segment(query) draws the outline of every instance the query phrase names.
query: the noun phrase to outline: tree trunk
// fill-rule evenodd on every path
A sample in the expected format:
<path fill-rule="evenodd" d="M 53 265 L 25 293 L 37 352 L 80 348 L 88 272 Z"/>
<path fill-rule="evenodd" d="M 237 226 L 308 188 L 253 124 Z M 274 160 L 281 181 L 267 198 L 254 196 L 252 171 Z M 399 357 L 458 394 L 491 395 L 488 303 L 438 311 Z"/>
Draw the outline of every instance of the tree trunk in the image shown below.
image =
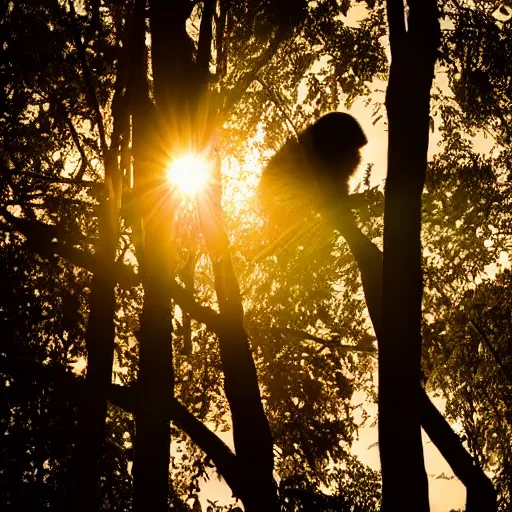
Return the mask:
<path fill-rule="evenodd" d="M 90 300 L 90 310 L 86 336 L 87 358 L 86 392 L 81 398 L 79 410 L 77 453 L 77 474 L 74 479 L 76 488 L 73 499 L 74 509 L 86 512 L 93 512 L 99 509 L 98 488 L 101 471 L 101 455 L 106 432 L 107 394 L 111 384 L 115 333 L 114 323 L 115 303 L 115 281 L 113 269 L 117 239 L 116 234 L 105 225 L 114 219 L 108 218 L 105 203 L 100 210 L 100 236 L 102 248 L 95 254 L 103 268 L 92 277 Z"/>
<path fill-rule="evenodd" d="M 144 302 L 138 335 L 139 344 L 138 399 L 136 411 L 136 424 L 134 470 L 134 510 L 138 512 L 149 511 L 162 512 L 168 510 L 170 448 L 170 427 L 168 412 L 173 395 L 174 379 L 172 361 L 172 332 L 170 298 L 162 286 L 162 276 L 166 271 L 165 265 L 159 264 L 153 257 L 154 253 L 162 249 L 162 238 L 158 236 L 158 229 L 146 237 L 145 254 L 148 260 L 143 279 L 144 295 Z"/>
<path fill-rule="evenodd" d="M 73 3 L 70 3 L 72 21 L 71 25 L 76 47 L 81 64 L 84 84 L 91 108 L 95 114 L 99 133 L 105 176 L 98 217 L 99 231 L 99 241 L 95 256 L 97 266 L 91 282 L 90 309 L 86 337 L 87 359 L 86 392 L 79 405 L 78 438 L 76 449 L 76 474 L 73 479 L 74 493 L 72 500 L 74 510 L 93 512 L 100 508 L 98 489 L 101 472 L 101 463 L 102 449 L 106 432 L 107 396 L 112 380 L 112 369 L 114 357 L 115 329 L 114 323 L 116 278 L 114 270 L 117 244 L 119 235 L 119 211 L 121 188 L 120 171 L 116 161 L 118 148 L 116 144 L 120 137 L 119 124 L 115 125 L 111 148 L 107 146 L 104 125 L 91 74 L 87 64 L 86 53 L 78 27 L 74 20 L 75 15 Z M 114 97 L 114 102 L 120 104 L 120 94 L 125 84 L 122 66 L 119 66 Z"/>
<path fill-rule="evenodd" d="M 273 440 L 269 424 L 262 404 L 255 364 L 253 359 L 248 337 L 243 324 L 243 307 L 238 282 L 234 271 L 229 248 L 229 242 L 220 221 L 222 217 L 221 202 L 221 188 L 213 186 L 208 200 L 200 203 L 200 217 L 212 263 L 215 281 L 215 286 L 222 326 L 219 336 L 220 353 L 224 378 L 224 388 L 231 412 L 235 451 L 238 465 L 242 472 L 242 479 L 243 494 L 241 498 L 247 512 L 256 512 L 264 510 L 271 512 L 279 510 L 276 485 L 273 475 Z M 216 174 L 216 183 L 220 183 L 220 162 L 217 161 Z"/>
<path fill-rule="evenodd" d="M 385 189 L 382 320 L 381 342 L 379 348 L 379 444 L 381 460 L 383 488 L 383 511 L 414 510 L 420 512 L 429 510 L 428 486 L 424 463 L 420 423 L 421 349 L 421 309 L 422 287 L 421 258 L 421 200 L 427 165 L 430 93 L 439 38 L 439 27 L 437 7 L 434 0 L 421 2 L 409 0 L 408 25 L 406 29 L 403 3 L 397 0 L 387 0 L 389 32 L 392 59 L 386 101 L 389 125 L 388 171 Z"/>
<path fill-rule="evenodd" d="M 136 0 L 134 17 L 132 48 L 132 76 L 131 93 L 133 121 L 133 145 L 135 209 L 139 215 L 141 238 L 137 252 L 144 291 L 144 301 L 138 334 L 139 352 L 138 389 L 135 417 L 134 498 L 134 512 L 163 512 L 168 510 L 170 450 L 170 426 L 168 412 L 174 394 L 174 377 L 172 359 L 172 331 L 170 297 L 164 283 L 169 276 L 169 205 L 162 201 L 164 175 L 162 167 L 166 163 L 161 159 L 162 152 L 154 105 L 150 102 L 147 78 L 147 52 L 145 44 L 146 26 L 146 0 Z"/>

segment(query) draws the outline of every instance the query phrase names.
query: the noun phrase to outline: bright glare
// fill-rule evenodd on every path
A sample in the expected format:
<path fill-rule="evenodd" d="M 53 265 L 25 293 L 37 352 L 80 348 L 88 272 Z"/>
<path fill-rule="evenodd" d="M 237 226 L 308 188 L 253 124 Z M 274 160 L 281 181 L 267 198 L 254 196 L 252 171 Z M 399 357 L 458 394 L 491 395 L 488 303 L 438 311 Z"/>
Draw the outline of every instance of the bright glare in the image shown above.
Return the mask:
<path fill-rule="evenodd" d="M 201 191 L 207 183 L 210 177 L 210 166 L 205 159 L 197 155 L 191 154 L 187 154 L 173 161 L 168 171 L 167 178 L 169 183 L 177 188 L 183 193 L 187 195 L 194 195 Z"/>

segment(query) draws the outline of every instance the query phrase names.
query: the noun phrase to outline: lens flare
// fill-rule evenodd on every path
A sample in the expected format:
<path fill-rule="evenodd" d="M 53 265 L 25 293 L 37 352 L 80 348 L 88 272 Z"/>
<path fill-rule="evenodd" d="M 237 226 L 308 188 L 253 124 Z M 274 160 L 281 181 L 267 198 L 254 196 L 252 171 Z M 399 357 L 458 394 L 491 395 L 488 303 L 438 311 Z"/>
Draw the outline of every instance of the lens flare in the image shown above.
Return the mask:
<path fill-rule="evenodd" d="M 210 165 L 205 159 L 198 155 L 192 154 L 187 154 L 174 160 L 171 165 L 167 173 L 168 183 L 175 187 L 182 193 L 189 196 L 197 195 L 206 185 L 210 177 Z"/>

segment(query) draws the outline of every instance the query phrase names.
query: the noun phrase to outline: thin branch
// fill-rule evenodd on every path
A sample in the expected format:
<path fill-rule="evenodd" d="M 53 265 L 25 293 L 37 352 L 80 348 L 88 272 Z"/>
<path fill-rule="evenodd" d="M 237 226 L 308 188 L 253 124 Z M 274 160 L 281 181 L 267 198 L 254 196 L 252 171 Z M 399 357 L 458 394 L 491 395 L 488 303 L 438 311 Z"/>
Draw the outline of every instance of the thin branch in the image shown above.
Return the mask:
<path fill-rule="evenodd" d="M 19 176 L 26 176 L 31 178 L 49 183 L 56 184 L 62 184 L 77 185 L 86 188 L 98 188 L 103 186 L 94 181 L 90 181 L 79 179 L 61 178 L 57 178 L 40 174 L 30 171 L 18 171 L 11 174 Z"/>
<path fill-rule="evenodd" d="M 458 0 L 451 0 L 451 3 L 453 3 L 457 9 L 458 9 L 460 13 L 463 9 L 461 5 Z"/>
<path fill-rule="evenodd" d="M 482 329 L 477 325 L 475 321 L 471 320 L 469 322 L 472 328 L 475 330 L 491 353 L 495 361 L 503 373 L 510 385 L 512 385 L 512 378 L 496 350 L 493 346 L 491 342 Z"/>
<path fill-rule="evenodd" d="M 254 80 L 256 79 L 259 72 L 265 65 L 269 63 L 276 53 L 283 42 L 283 38 L 279 31 L 275 35 L 267 48 L 263 53 L 255 62 L 251 70 L 250 70 L 239 80 L 237 84 L 226 96 L 223 111 L 223 117 L 225 117 L 233 107 L 242 97 Z"/>
<path fill-rule="evenodd" d="M 286 109 L 281 98 L 279 98 L 278 94 L 273 90 L 271 88 L 262 78 L 258 76 L 255 79 L 263 88 L 265 92 L 269 98 L 275 105 L 281 113 L 290 127 L 292 131 L 295 138 L 298 139 L 298 131 L 296 127 Z"/>
<path fill-rule="evenodd" d="M 217 17 L 214 12 L 214 18 L 216 26 L 215 46 L 216 48 L 216 68 L 215 72 L 218 79 L 222 79 L 226 75 L 227 65 L 227 49 L 224 43 L 225 39 L 224 37 L 228 14 L 228 9 L 226 4 L 226 0 L 219 0 L 219 14 Z"/>
<path fill-rule="evenodd" d="M 131 75 L 128 81 L 128 92 L 130 99 L 130 106 L 136 107 L 135 111 L 142 110 L 143 113 L 150 103 L 149 94 L 147 54 L 147 50 L 145 42 L 146 30 L 146 0 L 135 0 L 134 6 L 132 31 L 130 45 L 130 59 Z"/>
<path fill-rule="evenodd" d="M 128 90 L 128 74 L 131 51 L 130 43 L 132 38 L 133 28 L 133 4 L 131 16 L 127 16 L 124 29 L 124 33 L 120 36 L 121 27 L 117 28 L 116 35 L 118 44 L 117 53 L 116 79 L 111 108 L 111 112 L 113 120 L 113 127 L 110 145 L 110 156 L 108 170 L 113 192 L 116 203 L 116 209 L 120 211 L 123 194 L 123 189 L 129 188 L 130 158 L 129 142 L 130 138 L 130 94 Z M 107 165 L 105 170 L 107 178 Z M 119 164 L 116 162 L 119 157 Z"/>
<path fill-rule="evenodd" d="M 333 348 L 345 350 L 347 351 L 372 353 L 376 350 L 369 344 L 368 346 L 358 345 L 354 345 L 340 344 L 340 337 L 333 337 L 330 339 L 326 339 L 316 336 L 305 331 L 287 328 L 276 328 L 275 331 L 280 333 L 287 334 L 298 339 L 313 341 L 322 345 L 326 348 Z"/>
<path fill-rule="evenodd" d="M 81 159 L 81 163 L 79 171 L 76 176 L 76 179 L 82 179 L 85 172 L 90 166 L 89 161 L 85 153 L 85 151 L 81 143 L 77 132 L 74 126 L 65 106 L 63 102 L 58 101 L 57 106 L 57 115 L 61 115 L 70 132 L 72 139 L 80 154 Z"/>
<path fill-rule="evenodd" d="M 120 249 L 118 257 L 116 258 L 116 262 L 118 263 L 122 263 L 127 252 L 130 247 L 130 241 L 129 237 L 125 236 L 121 236 L 122 246 L 122 248 Z"/>
<path fill-rule="evenodd" d="M 206 325 L 208 329 L 217 334 L 220 335 L 224 334 L 229 327 L 224 325 L 219 314 L 209 307 L 203 306 L 196 301 L 191 293 L 186 290 L 173 279 L 170 279 L 166 284 L 172 298 L 180 307 L 186 311 L 197 321 Z"/>
<path fill-rule="evenodd" d="M 96 94 L 92 76 L 87 61 L 86 54 L 86 50 L 82 41 L 80 31 L 76 19 L 76 13 L 73 0 L 69 0 L 70 12 L 71 16 L 70 21 L 71 30 L 81 65 L 82 71 L 87 93 L 96 118 L 96 122 L 98 126 L 103 157 L 106 158 L 108 153 L 108 147 L 106 141 L 105 129 L 99 103 Z"/>

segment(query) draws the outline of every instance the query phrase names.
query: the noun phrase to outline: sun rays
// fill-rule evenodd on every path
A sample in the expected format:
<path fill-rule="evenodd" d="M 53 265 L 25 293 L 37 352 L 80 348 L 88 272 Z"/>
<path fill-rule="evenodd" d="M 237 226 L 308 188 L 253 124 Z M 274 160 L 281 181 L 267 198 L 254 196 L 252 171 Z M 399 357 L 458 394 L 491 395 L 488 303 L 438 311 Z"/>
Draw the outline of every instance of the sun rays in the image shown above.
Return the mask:
<path fill-rule="evenodd" d="M 199 155 L 191 153 L 188 153 L 174 160 L 171 164 L 167 172 L 167 180 L 170 185 L 174 187 L 185 196 L 193 196 L 204 190 L 211 178 L 211 165 L 206 159 Z"/>

